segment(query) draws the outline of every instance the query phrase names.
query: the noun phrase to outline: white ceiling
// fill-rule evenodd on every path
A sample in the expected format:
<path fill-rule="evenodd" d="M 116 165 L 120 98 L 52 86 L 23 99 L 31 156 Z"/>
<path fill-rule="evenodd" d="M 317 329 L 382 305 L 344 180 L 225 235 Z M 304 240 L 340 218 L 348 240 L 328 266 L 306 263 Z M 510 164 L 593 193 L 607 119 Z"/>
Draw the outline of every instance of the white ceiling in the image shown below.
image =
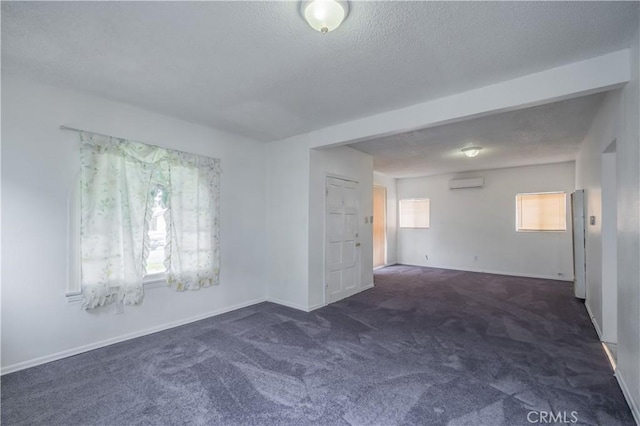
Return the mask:
<path fill-rule="evenodd" d="M 265 141 L 276 140 L 347 121 L 626 48 L 637 27 L 638 2 L 350 2 L 350 15 L 339 29 L 324 36 L 310 29 L 299 15 L 299 2 L 2 2 L 2 72 L 16 73 L 59 86 L 73 88 Z"/>
<path fill-rule="evenodd" d="M 423 176 L 447 173 L 573 161 L 598 109 L 603 101 L 605 93 L 588 96 L 465 121 L 356 143 L 349 146 L 373 156 L 375 171 L 397 178 Z M 460 150 L 470 143 L 483 148 L 477 157 L 468 158 Z"/>

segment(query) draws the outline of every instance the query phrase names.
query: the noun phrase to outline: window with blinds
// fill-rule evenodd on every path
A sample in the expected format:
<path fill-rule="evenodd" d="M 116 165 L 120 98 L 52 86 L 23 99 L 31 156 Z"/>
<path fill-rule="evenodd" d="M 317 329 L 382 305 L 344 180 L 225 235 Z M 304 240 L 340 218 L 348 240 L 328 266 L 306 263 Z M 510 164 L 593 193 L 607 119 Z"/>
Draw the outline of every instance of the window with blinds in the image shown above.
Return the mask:
<path fill-rule="evenodd" d="M 425 198 L 426 199 L 401 199 L 399 202 L 399 224 L 400 228 L 429 228 L 430 224 L 430 200 Z"/>
<path fill-rule="evenodd" d="M 548 193 L 529 193 L 516 195 L 516 231 L 566 231 L 567 227 L 566 222 L 566 194 L 563 192 L 552 192 Z"/>

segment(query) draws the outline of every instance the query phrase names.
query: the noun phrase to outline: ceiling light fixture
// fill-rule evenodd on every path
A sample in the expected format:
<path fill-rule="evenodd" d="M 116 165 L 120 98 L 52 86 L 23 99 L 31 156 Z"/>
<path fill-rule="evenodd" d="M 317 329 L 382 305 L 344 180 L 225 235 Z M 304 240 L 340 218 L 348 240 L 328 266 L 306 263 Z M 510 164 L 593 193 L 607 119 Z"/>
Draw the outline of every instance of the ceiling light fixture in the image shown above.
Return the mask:
<path fill-rule="evenodd" d="M 470 145 L 466 147 L 461 150 L 467 157 L 472 158 L 477 156 L 482 148 L 482 147 Z"/>
<path fill-rule="evenodd" d="M 303 0 L 301 3 L 301 14 L 312 28 L 324 34 L 337 28 L 344 20 L 348 14 L 349 10 L 347 1 L 343 0 Z"/>

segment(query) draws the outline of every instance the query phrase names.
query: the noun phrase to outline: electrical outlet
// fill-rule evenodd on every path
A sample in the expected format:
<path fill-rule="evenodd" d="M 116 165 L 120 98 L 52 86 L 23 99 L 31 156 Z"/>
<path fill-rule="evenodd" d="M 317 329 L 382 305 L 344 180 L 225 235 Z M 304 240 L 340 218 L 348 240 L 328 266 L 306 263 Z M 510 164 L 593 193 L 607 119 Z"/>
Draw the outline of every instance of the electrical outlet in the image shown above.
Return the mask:
<path fill-rule="evenodd" d="M 425 254 L 425 259 L 428 260 L 429 260 L 428 256 L 429 255 Z"/>

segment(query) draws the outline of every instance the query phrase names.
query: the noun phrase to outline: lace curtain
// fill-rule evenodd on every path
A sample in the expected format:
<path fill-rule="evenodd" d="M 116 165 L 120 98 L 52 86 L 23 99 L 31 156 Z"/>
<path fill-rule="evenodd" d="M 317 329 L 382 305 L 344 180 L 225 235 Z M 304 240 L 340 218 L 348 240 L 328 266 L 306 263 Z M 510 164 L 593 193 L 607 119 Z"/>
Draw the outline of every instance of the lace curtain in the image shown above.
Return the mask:
<path fill-rule="evenodd" d="M 81 132 L 81 277 L 84 309 L 90 309 L 117 301 L 128 305 L 140 303 L 143 297 L 143 285 L 150 242 L 148 232 L 156 190 L 161 186 L 167 193 L 166 200 L 167 243 L 165 247 L 165 262 L 167 282 L 178 290 L 192 290 L 219 284 L 219 194 L 220 160 L 129 141 Z"/>

